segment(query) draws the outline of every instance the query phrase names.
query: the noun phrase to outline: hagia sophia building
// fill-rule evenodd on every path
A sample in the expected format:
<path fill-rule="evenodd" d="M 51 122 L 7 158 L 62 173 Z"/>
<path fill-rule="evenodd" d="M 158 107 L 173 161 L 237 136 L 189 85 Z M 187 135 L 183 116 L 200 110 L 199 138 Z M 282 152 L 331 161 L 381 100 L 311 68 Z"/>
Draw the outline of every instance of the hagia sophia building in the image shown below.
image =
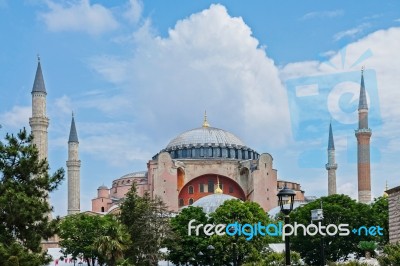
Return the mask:
<path fill-rule="evenodd" d="M 110 188 L 104 185 L 97 188 L 97 196 L 92 201 L 92 208 L 90 212 L 96 214 L 104 214 L 118 211 L 118 205 L 135 182 L 139 196 L 147 192 L 153 197 L 159 196 L 171 211 L 178 212 L 181 208 L 207 200 L 212 201 L 216 192 L 230 198 L 256 202 L 266 211 L 270 211 L 278 206 L 277 197 L 278 190 L 286 186 L 296 192 L 295 202 L 303 203 L 316 198 L 305 196 L 300 184 L 286 180 L 278 180 L 278 171 L 274 168 L 272 155 L 268 153 L 260 153 L 248 146 L 240 139 L 231 132 L 211 126 L 205 113 L 203 123 L 199 123 L 199 127 L 184 132 L 178 135 L 149 160 L 145 171 L 129 173 L 113 181 Z M 359 129 L 355 131 L 358 142 L 358 176 L 359 202 L 370 202 L 370 192 L 369 139 L 372 131 L 368 128 L 368 109 L 363 74 L 361 80 L 359 111 Z M 32 116 L 29 121 L 33 136 L 33 143 L 38 147 L 40 159 L 47 158 L 48 139 L 47 130 L 49 123 L 46 112 L 46 90 L 41 67 L 41 63 L 39 58 L 32 93 Z M 74 116 L 72 116 L 70 132 L 68 143 L 68 159 L 66 163 L 68 178 L 68 214 L 81 213 L 80 202 L 80 179 L 79 140 Z M 329 128 L 328 153 L 328 162 L 325 167 L 328 172 L 328 195 L 336 194 L 336 170 L 335 151 L 331 124 Z"/>

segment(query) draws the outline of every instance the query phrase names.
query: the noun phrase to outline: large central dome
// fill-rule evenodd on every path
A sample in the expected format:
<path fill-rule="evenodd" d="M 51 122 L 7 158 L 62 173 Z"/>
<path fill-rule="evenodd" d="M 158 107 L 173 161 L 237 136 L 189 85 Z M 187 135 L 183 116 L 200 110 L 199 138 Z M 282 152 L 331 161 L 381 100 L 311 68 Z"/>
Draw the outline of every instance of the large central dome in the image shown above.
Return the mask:
<path fill-rule="evenodd" d="M 180 146 L 187 146 L 191 145 L 195 146 L 200 145 L 200 146 L 207 145 L 214 145 L 226 147 L 229 146 L 246 146 L 240 139 L 231 133 L 227 131 L 220 129 L 212 127 L 202 127 L 187 131 L 179 135 L 169 142 L 166 149 L 168 149 Z"/>
<path fill-rule="evenodd" d="M 168 152 L 173 159 L 230 159 L 239 160 L 258 159 L 259 154 L 245 145 L 240 139 L 230 132 L 210 126 L 207 120 L 207 116 L 205 115 L 204 121 L 202 127 L 193 129 L 185 132 L 179 135 L 170 141 L 166 148 L 159 152 Z M 158 154 L 156 154 L 153 159 L 157 158 Z"/>

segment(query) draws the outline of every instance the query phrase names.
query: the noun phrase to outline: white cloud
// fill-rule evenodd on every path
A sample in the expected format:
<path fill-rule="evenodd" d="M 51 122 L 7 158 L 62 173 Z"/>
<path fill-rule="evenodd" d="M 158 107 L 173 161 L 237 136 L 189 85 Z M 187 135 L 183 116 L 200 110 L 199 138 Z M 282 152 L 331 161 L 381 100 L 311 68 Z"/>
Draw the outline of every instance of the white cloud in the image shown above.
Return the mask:
<path fill-rule="evenodd" d="M 181 130 L 201 126 L 202 114 L 206 108 L 213 126 L 224 128 L 237 133 L 241 137 L 248 140 L 248 146 L 283 145 L 289 134 L 288 121 L 288 110 L 285 92 L 278 76 L 279 72 L 274 63 L 259 46 L 258 41 L 253 37 L 250 28 L 238 17 L 230 17 L 222 5 L 213 5 L 209 8 L 177 22 L 174 28 L 169 30 L 167 38 L 155 37 L 152 31 L 150 21 L 144 24 L 134 36 L 137 52 L 133 58 L 119 59 L 112 57 L 95 58 L 91 66 L 108 80 L 119 84 L 123 82 L 125 88 L 124 97 L 131 100 L 134 113 L 140 114 L 140 124 L 158 137 L 171 137 Z M 158 131 L 163 127 L 163 132 Z"/>
<path fill-rule="evenodd" d="M 49 30 L 54 31 L 81 31 L 96 35 L 105 32 L 116 29 L 118 27 L 118 23 L 114 18 L 110 10 L 99 4 L 90 4 L 90 0 L 82 0 L 70 2 L 65 5 L 59 4 L 49 0 L 45 2 L 50 10 L 46 13 L 41 13 L 40 18 L 44 20 Z"/>
<path fill-rule="evenodd" d="M 333 37 L 334 41 L 337 41 L 345 37 L 350 37 L 352 38 L 358 36 L 363 33 L 366 28 L 370 27 L 370 24 L 368 23 L 363 23 L 355 27 L 348 30 L 343 31 L 336 33 Z"/>
<path fill-rule="evenodd" d="M 32 110 L 30 106 L 14 106 L 11 111 L 5 112 L 7 113 L 0 114 L 0 125 L 4 126 L 5 127 L 10 127 L 16 129 L 20 129 L 22 125 L 23 126 L 28 126 L 28 122 L 31 115 Z"/>
<path fill-rule="evenodd" d="M 128 9 L 127 10 L 124 14 L 124 17 L 129 21 L 132 23 L 137 23 L 140 19 L 142 14 L 143 8 L 143 3 L 139 0 L 130 0 L 129 3 Z"/>
<path fill-rule="evenodd" d="M 83 137 L 80 138 L 80 149 L 82 153 L 86 153 L 99 159 L 107 161 L 110 165 L 115 166 L 128 165 L 136 161 L 144 162 L 153 156 L 149 151 L 142 148 L 143 145 L 150 147 L 150 140 L 146 137 L 135 131 L 132 123 L 117 121 L 118 122 L 100 123 L 79 123 L 79 132 Z"/>
<path fill-rule="evenodd" d="M 322 11 L 310 12 L 304 15 L 301 19 L 304 20 L 318 18 L 333 18 L 343 16 L 344 12 L 343 10 L 333 10 L 331 11 Z"/>

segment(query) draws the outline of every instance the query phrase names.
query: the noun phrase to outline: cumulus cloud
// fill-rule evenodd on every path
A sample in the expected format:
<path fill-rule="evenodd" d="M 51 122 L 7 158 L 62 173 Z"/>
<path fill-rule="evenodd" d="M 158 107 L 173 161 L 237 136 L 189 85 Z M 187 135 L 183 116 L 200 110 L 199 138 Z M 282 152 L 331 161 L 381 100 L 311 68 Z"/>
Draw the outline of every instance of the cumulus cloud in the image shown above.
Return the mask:
<path fill-rule="evenodd" d="M 220 5 L 211 5 L 209 8 L 177 22 L 174 28 L 169 30 L 167 37 L 163 38 L 152 33 L 149 20 L 134 36 L 137 52 L 132 58 L 118 59 L 111 57 L 95 58 L 92 67 L 108 80 L 119 84 L 124 83 L 127 88 L 124 94 L 134 102 L 134 113 L 140 113 L 141 124 L 158 137 L 174 136 L 177 132 L 201 125 L 202 114 L 206 108 L 211 124 L 235 132 L 241 137 L 248 140 L 248 145 L 263 147 L 270 145 L 282 145 L 288 137 L 288 111 L 285 92 L 279 78 L 279 72 L 273 61 L 259 45 L 258 41 L 252 36 L 251 30 L 240 17 L 231 17 L 227 12 L 226 8 Z"/>
<path fill-rule="evenodd" d="M 41 19 L 43 19 L 49 30 L 57 32 L 58 31 L 81 31 L 96 35 L 105 32 L 113 30 L 118 27 L 118 23 L 114 18 L 110 10 L 99 4 L 90 4 L 90 0 L 81 0 L 70 2 L 67 4 L 59 4 L 49 0 L 46 1 L 49 11 L 39 15 Z"/>
<path fill-rule="evenodd" d="M 25 128 L 28 124 L 29 118 L 31 115 L 32 110 L 30 106 L 14 106 L 11 110 L 2 114 L 0 114 L 0 125 L 2 125 L 5 127 L 10 127 L 14 129 L 20 129 L 22 124 Z"/>
<path fill-rule="evenodd" d="M 137 23 L 140 19 L 142 14 L 143 8 L 143 3 L 139 0 L 130 0 L 129 3 L 128 7 L 124 15 L 125 18 L 132 23 Z"/>

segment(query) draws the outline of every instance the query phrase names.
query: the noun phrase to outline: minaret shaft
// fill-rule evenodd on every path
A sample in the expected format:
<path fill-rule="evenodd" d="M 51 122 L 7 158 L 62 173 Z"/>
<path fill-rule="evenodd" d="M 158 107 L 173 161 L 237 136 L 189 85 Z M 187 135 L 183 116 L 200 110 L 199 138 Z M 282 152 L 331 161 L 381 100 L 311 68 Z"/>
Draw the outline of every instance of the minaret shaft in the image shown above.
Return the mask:
<path fill-rule="evenodd" d="M 81 162 L 79 159 L 79 144 L 75 125 L 74 118 L 72 118 L 70 134 L 68 144 L 68 159 L 66 163 L 67 167 L 68 181 L 68 215 L 75 214 L 80 212 L 80 170 Z"/>
<path fill-rule="evenodd" d="M 45 87 L 43 76 L 41 68 L 40 60 L 38 60 L 38 63 L 34 83 L 31 94 L 32 94 L 32 117 L 28 120 L 31 127 L 31 131 L 33 136 L 33 144 L 37 147 L 39 155 L 39 160 L 47 159 L 48 155 L 48 134 L 47 130 L 49 125 L 49 120 L 46 115 L 46 97 L 47 93 Z"/>
<path fill-rule="evenodd" d="M 364 82 L 363 71 L 361 77 L 360 97 L 359 102 L 358 115 L 359 119 L 358 128 L 355 133 L 357 140 L 357 152 L 358 188 L 358 198 L 359 202 L 364 203 L 369 203 L 371 200 L 371 184 L 370 161 L 370 139 L 372 134 L 371 130 L 368 125 L 368 107 L 365 87 Z"/>
<path fill-rule="evenodd" d="M 329 129 L 328 150 L 328 163 L 326 164 L 326 168 L 328 171 L 328 195 L 332 195 L 337 193 L 336 190 L 336 170 L 338 166 L 337 165 L 335 159 L 335 150 L 333 136 L 332 130 L 332 126 L 331 123 Z"/>

